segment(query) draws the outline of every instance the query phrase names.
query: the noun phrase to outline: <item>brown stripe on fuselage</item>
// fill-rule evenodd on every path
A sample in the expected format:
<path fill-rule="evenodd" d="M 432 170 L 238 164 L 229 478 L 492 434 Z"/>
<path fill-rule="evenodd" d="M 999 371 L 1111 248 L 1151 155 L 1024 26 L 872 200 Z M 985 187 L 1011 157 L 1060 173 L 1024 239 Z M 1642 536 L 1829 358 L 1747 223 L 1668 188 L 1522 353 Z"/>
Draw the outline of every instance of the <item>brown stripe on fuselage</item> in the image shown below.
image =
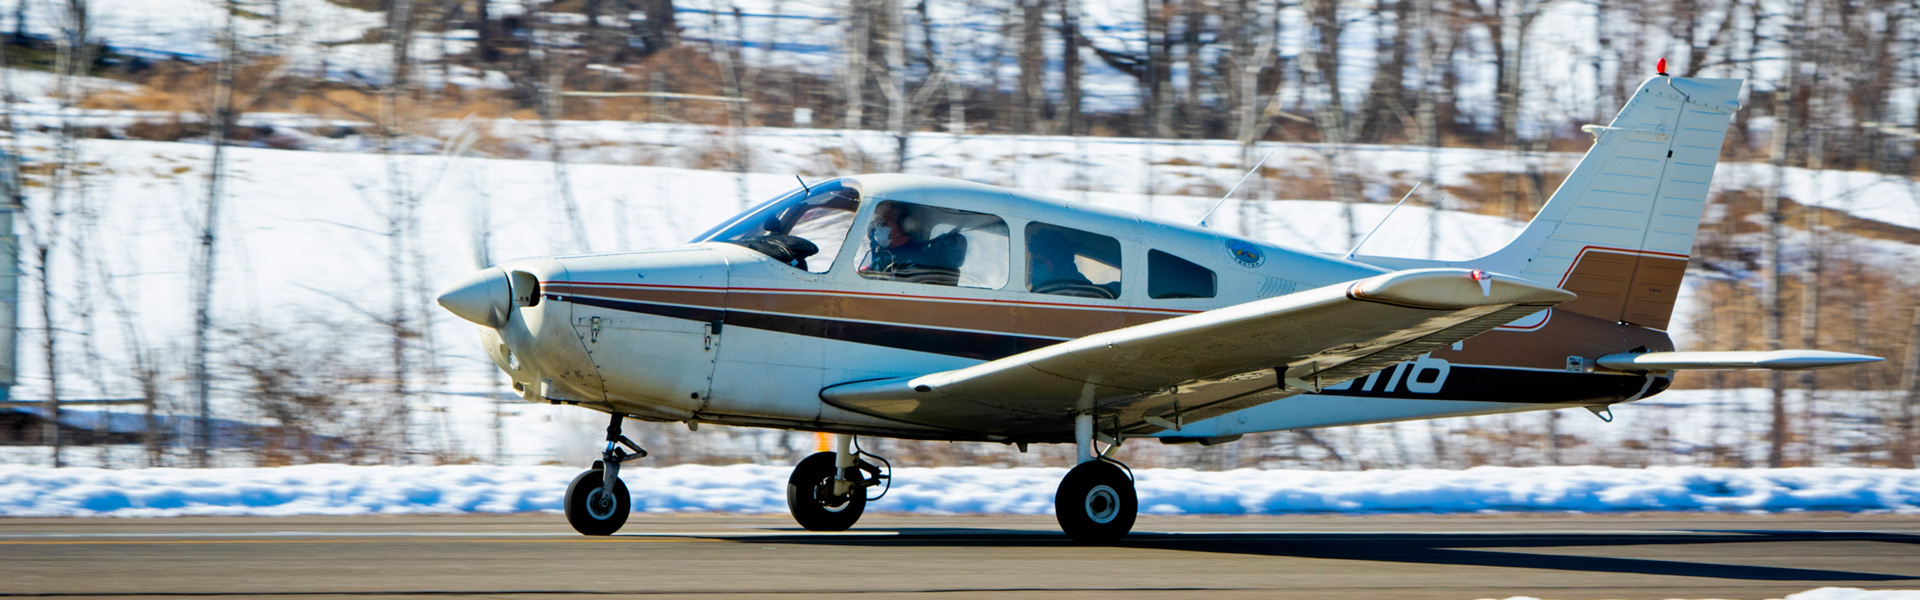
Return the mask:
<path fill-rule="evenodd" d="M 699 288 L 650 286 L 594 287 L 563 283 L 543 283 L 545 293 L 567 296 L 585 295 L 642 302 L 669 304 L 723 310 L 727 291 L 723 288 Z"/>
<path fill-rule="evenodd" d="M 1606 249 L 1584 249 L 1560 286 L 1578 295 L 1577 299 L 1561 305 L 1554 310 L 1583 314 L 1610 322 L 1623 322 L 1664 331 L 1668 326 L 1688 260 L 1683 257 L 1614 251 Z"/>
<path fill-rule="evenodd" d="M 608 286 L 556 283 L 548 285 L 548 292 L 566 295 L 586 295 L 640 302 L 694 306 L 714 309 L 772 313 L 928 327 L 997 332 L 1018 335 L 1069 339 L 1175 317 L 1190 311 L 1162 311 L 1148 312 L 1112 307 L 966 299 L 754 289 L 687 288 L 652 286 Z"/>
<path fill-rule="evenodd" d="M 1137 312 L 1097 306 L 1081 307 L 1045 306 L 1026 303 L 962 301 L 909 297 L 800 294 L 742 290 L 733 290 L 729 299 L 729 309 L 790 314 L 944 328 L 979 330 L 1069 339 L 1175 317 L 1179 314 Z"/>

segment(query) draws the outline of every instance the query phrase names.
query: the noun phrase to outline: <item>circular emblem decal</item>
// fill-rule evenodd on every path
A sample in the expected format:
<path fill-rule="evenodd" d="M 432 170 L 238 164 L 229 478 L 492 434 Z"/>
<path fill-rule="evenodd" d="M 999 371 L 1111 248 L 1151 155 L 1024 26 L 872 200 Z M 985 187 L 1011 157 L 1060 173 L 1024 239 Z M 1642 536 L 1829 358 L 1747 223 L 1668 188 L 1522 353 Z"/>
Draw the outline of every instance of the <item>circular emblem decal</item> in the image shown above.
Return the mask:
<path fill-rule="evenodd" d="M 1257 246 L 1242 240 L 1230 239 L 1226 241 L 1226 246 L 1233 258 L 1241 265 L 1248 268 L 1256 268 L 1262 265 L 1265 259 L 1264 254 Z"/>

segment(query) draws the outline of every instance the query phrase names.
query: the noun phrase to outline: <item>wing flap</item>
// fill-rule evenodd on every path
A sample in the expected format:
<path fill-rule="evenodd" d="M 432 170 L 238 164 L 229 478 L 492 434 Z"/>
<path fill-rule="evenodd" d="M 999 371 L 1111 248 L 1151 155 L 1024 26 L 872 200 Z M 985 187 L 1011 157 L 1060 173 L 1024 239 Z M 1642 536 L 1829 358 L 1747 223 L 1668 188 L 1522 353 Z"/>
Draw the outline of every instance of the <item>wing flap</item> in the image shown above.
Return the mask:
<path fill-rule="evenodd" d="M 1574 298 L 1569 292 L 1519 279 L 1456 269 L 1420 269 L 1392 273 L 1089 336 L 970 367 L 915 377 L 844 384 L 822 390 L 822 398 L 835 406 L 891 419 L 1026 439 L 1049 439 L 1066 435 L 1074 412 L 1085 403 L 1123 419 L 1140 420 L 1160 404 L 1172 403 L 1190 419 L 1220 414 L 1363 375 Z"/>

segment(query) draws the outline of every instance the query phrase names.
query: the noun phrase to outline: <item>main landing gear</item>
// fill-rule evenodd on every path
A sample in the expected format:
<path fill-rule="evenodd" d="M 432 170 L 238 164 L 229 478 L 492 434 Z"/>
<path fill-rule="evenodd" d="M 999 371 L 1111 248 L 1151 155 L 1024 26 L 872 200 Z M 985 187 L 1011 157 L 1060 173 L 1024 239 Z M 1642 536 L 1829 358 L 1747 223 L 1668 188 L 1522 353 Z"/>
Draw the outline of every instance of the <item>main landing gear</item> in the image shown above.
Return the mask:
<path fill-rule="evenodd" d="M 569 522 L 577 531 L 585 535 L 602 536 L 609 535 L 620 529 L 628 518 L 631 508 L 629 491 L 618 476 L 621 463 L 647 456 L 647 452 L 620 432 L 624 415 L 614 413 L 606 430 L 606 447 L 603 451 L 601 460 L 595 462 L 592 468 L 576 477 L 569 485 L 566 493 L 564 511 Z"/>
<path fill-rule="evenodd" d="M 795 467 L 787 485 L 787 503 L 793 517 L 803 528 L 813 531 L 845 531 L 855 524 L 863 513 L 866 503 L 884 496 L 890 484 L 890 466 L 885 459 L 858 449 L 853 435 L 836 435 L 836 451 L 819 452 L 806 457 Z M 880 488 L 880 493 L 869 498 L 868 489 Z M 877 466 L 863 458 L 873 458 L 887 467 Z"/>
<path fill-rule="evenodd" d="M 1088 545 L 1109 545 L 1117 543 L 1129 533 L 1135 521 L 1138 503 L 1130 472 L 1117 462 L 1093 452 L 1093 428 L 1091 414 L 1076 415 L 1075 425 L 1078 465 L 1069 471 L 1057 489 L 1055 501 L 1056 517 L 1063 531 L 1077 543 Z"/>

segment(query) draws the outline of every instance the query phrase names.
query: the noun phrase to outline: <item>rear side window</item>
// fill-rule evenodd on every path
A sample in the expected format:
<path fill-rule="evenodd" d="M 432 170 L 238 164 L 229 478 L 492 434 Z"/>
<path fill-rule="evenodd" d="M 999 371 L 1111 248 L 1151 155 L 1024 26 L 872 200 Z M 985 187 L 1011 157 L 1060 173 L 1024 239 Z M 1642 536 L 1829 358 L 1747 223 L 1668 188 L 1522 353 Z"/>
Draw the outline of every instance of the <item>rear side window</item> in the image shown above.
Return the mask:
<path fill-rule="evenodd" d="M 1156 299 L 1211 298 L 1216 296 L 1216 277 L 1214 272 L 1197 264 L 1158 250 L 1150 250 L 1148 254 L 1148 297 Z"/>
<path fill-rule="evenodd" d="M 1115 238 L 1081 230 L 1034 222 L 1026 227 L 1029 290 L 1038 293 L 1104 299 L 1118 299 L 1121 292 L 1121 246 Z"/>

